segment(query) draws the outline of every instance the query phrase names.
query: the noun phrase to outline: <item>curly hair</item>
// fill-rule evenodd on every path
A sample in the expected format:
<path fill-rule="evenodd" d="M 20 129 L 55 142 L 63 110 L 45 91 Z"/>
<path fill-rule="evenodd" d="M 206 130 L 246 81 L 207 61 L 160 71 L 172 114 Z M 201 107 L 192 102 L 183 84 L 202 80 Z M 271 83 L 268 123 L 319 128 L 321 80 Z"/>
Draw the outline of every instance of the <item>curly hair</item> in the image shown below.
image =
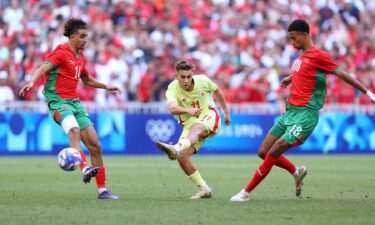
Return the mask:
<path fill-rule="evenodd" d="M 308 35 L 310 30 L 308 24 L 305 20 L 297 19 L 295 20 L 290 24 L 288 28 L 288 32 L 296 31 L 299 32 L 306 32 Z"/>
<path fill-rule="evenodd" d="M 87 24 L 82 19 L 76 18 L 71 18 L 67 20 L 64 25 L 64 30 L 63 35 L 69 38 L 69 37 L 80 29 L 87 29 L 86 26 Z"/>
<path fill-rule="evenodd" d="M 175 67 L 175 68 L 177 72 L 182 70 L 187 71 L 185 70 L 190 70 L 194 69 L 194 65 L 191 63 L 187 61 L 182 60 L 182 61 L 177 62 L 176 66 Z"/>

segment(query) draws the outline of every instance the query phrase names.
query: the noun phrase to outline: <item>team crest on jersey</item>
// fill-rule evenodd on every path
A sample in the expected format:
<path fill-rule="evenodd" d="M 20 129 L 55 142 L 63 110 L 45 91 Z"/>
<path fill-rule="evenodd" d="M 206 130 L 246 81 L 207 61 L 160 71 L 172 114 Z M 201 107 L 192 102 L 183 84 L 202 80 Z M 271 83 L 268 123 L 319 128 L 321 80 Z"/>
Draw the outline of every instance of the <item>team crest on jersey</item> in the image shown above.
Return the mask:
<path fill-rule="evenodd" d="M 62 110 L 65 111 L 69 110 L 69 108 L 67 107 L 62 107 Z"/>
<path fill-rule="evenodd" d="M 201 92 L 200 95 L 203 96 L 206 94 L 203 92 Z"/>
<path fill-rule="evenodd" d="M 309 63 L 309 59 L 305 58 L 304 57 L 303 62 L 305 62 L 306 64 Z"/>
<path fill-rule="evenodd" d="M 183 97 L 182 102 L 186 102 L 187 100 L 188 99 L 184 98 Z"/>

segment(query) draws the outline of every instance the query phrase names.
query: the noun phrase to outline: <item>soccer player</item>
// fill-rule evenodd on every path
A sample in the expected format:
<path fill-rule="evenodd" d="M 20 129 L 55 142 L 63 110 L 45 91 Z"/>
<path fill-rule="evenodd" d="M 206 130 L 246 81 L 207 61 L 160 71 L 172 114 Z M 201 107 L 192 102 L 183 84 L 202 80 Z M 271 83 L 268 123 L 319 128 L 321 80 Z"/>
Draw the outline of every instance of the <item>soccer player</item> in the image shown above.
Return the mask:
<path fill-rule="evenodd" d="M 292 147 L 303 144 L 313 131 L 317 124 L 319 119 L 319 110 L 323 107 L 326 93 L 326 74 L 334 74 L 347 83 L 369 96 L 372 101 L 375 101 L 375 95 L 370 91 L 366 87 L 336 64 L 334 60 L 326 52 L 314 47 L 311 39 L 309 35 L 309 25 L 303 20 L 295 20 L 288 26 L 288 34 L 290 41 L 294 48 L 301 50 L 301 54 L 292 67 L 292 74 L 282 79 L 280 85 L 284 88 L 291 84 L 290 95 L 287 101 L 286 111 L 274 125 L 266 136 L 261 145 L 258 154 L 264 161 L 256 171 L 248 185 L 237 194 L 231 197 L 230 201 L 239 202 L 250 201 L 250 194 L 254 189 L 268 174 L 274 165 L 285 169 L 294 176 L 297 196 L 301 194 L 303 184 L 303 180 L 307 173 L 306 167 L 296 167 L 285 157 L 281 155 Z"/>
<path fill-rule="evenodd" d="M 160 142 L 156 142 L 157 147 L 166 152 L 168 156 L 171 160 L 178 160 L 180 167 L 191 180 L 198 187 L 198 191 L 191 199 L 211 198 L 212 194 L 211 188 L 207 184 L 201 176 L 196 167 L 190 159 L 191 155 L 197 152 L 207 138 L 213 137 L 219 132 L 221 125 L 220 116 L 216 108 L 212 96 L 213 93 L 222 108 L 224 112 L 224 119 L 225 125 L 229 125 L 231 121 L 225 98 L 220 88 L 205 75 L 193 75 L 194 65 L 186 61 L 181 61 L 176 64 L 175 68 L 176 72 L 174 81 L 169 84 L 166 94 L 167 102 L 169 110 L 173 115 L 178 116 L 179 123 L 183 125 L 183 130 L 177 144 L 173 145 Z"/>
<path fill-rule="evenodd" d="M 45 63 L 38 68 L 33 74 L 29 82 L 18 92 L 22 96 L 33 87 L 40 77 L 46 74 L 46 81 L 43 92 L 48 101 L 48 105 L 50 114 L 54 121 L 60 125 L 69 138 L 70 146 L 80 151 L 82 159 L 82 163 L 80 167 L 83 174 L 83 182 L 87 183 L 95 176 L 98 189 L 97 199 L 110 199 L 115 200 L 120 198 L 106 189 L 106 176 L 105 169 L 102 158 L 101 147 L 95 130 L 86 111 L 78 99 L 77 85 L 80 78 L 85 85 L 97 88 L 101 88 L 121 94 L 121 90 L 115 86 L 110 86 L 99 82 L 88 74 L 86 66 L 86 61 L 82 53 L 86 43 L 88 34 L 85 22 L 80 19 L 72 18 L 67 20 L 64 26 L 64 35 L 70 39 L 68 43 L 57 46 L 55 50 L 47 56 Z M 88 167 L 86 157 L 80 146 L 81 139 L 90 153 L 92 167 Z"/>

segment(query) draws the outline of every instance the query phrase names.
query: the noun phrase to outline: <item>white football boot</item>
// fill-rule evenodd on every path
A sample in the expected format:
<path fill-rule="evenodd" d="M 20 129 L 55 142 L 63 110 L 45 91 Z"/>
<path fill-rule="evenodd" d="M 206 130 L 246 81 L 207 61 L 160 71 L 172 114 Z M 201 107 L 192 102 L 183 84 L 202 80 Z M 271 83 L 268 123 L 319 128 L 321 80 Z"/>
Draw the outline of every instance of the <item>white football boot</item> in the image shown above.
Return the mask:
<path fill-rule="evenodd" d="M 295 180 L 295 188 L 296 186 L 295 192 L 297 197 L 300 196 L 301 192 L 302 192 L 303 182 L 304 177 L 307 175 L 307 168 L 304 166 L 299 166 L 301 167 L 297 167 L 297 173 L 293 175 Z"/>
<path fill-rule="evenodd" d="M 230 198 L 230 201 L 235 202 L 245 202 L 250 200 L 250 193 L 246 192 L 243 188 L 240 192 Z"/>
<path fill-rule="evenodd" d="M 203 185 L 199 187 L 199 191 L 193 196 L 189 199 L 197 200 L 195 199 L 210 198 L 212 197 L 212 189 L 207 185 Z"/>
<path fill-rule="evenodd" d="M 172 160 L 176 160 L 177 156 L 177 152 L 174 147 L 174 146 L 169 144 L 163 143 L 159 141 L 157 141 L 156 144 L 158 148 L 166 153 L 167 153 L 168 157 Z"/>

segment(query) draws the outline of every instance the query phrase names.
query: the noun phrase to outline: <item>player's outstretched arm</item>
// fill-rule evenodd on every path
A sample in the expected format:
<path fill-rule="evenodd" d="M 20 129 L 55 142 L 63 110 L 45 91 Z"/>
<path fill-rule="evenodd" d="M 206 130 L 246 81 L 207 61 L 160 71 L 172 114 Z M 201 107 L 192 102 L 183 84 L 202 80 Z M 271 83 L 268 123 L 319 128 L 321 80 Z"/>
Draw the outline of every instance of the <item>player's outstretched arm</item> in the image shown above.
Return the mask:
<path fill-rule="evenodd" d="M 231 122 L 230 114 L 226 103 L 225 97 L 223 93 L 219 87 L 218 87 L 214 94 L 217 100 L 222 108 L 224 112 L 224 124 L 228 126 Z"/>
<path fill-rule="evenodd" d="M 24 96 L 26 92 L 32 89 L 35 84 L 39 79 L 40 77 L 50 70 L 51 70 L 51 66 L 48 64 L 44 64 L 39 67 L 39 68 L 35 70 L 29 82 L 23 86 L 19 92 L 20 97 L 21 96 Z"/>
<path fill-rule="evenodd" d="M 89 75 L 87 76 L 81 76 L 81 79 L 84 84 L 92 87 L 105 89 L 109 91 L 115 92 L 119 94 L 122 94 L 122 90 L 116 86 L 108 85 L 105 84 L 98 81 L 94 78 Z"/>
<path fill-rule="evenodd" d="M 355 78 L 345 71 L 342 70 L 336 73 L 337 78 L 338 77 L 347 83 L 359 90 L 363 93 L 367 94 L 374 103 L 375 101 L 375 95 L 359 81 Z"/>

